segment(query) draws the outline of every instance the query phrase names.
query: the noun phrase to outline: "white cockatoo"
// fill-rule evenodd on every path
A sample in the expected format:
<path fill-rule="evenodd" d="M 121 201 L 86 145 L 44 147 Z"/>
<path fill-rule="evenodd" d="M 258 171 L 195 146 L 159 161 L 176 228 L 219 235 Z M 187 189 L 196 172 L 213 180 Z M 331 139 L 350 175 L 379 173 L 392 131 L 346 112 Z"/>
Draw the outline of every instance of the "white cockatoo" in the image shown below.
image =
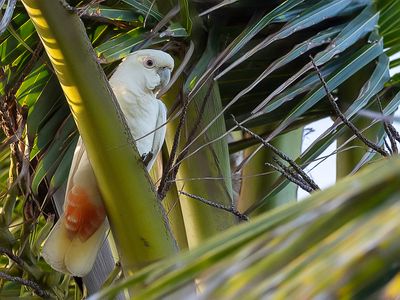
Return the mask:
<path fill-rule="evenodd" d="M 42 256 L 56 270 L 76 276 L 84 276 L 91 270 L 99 249 L 104 240 L 107 229 L 106 214 L 93 171 L 82 140 L 79 139 L 74 155 L 69 175 L 64 205 L 64 212 L 50 233 L 43 247 Z M 129 55 L 118 67 L 110 79 L 110 84 L 125 117 L 139 152 L 150 170 L 163 143 L 165 135 L 165 126 L 167 111 L 165 105 L 156 98 L 158 91 L 169 82 L 171 72 L 174 66 L 174 62 L 171 56 L 163 51 L 146 49 L 137 51 Z"/>

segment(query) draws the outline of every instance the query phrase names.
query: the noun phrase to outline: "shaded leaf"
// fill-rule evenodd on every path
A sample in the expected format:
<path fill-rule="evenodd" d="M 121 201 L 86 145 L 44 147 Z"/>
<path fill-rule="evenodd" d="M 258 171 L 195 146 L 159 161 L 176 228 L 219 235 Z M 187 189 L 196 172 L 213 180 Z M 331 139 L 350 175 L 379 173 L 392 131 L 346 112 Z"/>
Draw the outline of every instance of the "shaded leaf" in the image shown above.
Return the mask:
<path fill-rule="evenodd" d="M 298 157 L 295 162 L 304 168 L 314 161 L 319 156 L 340 136 L 346 131 L 347 127 L 341 123 L 335 129 L 335 126 L 332 126 L 323 133 Z M 273 196 L 277 193 L 288 184 L 287 179 L 282 176 L 276 181 L 274 186 L 268 194 L 262 199 L 247 211 L 246 213 L 250 213 L 267 202 L 269 198 Z M 384 107 L 383 112 L 385 115 L 389 115 L 395 112 L 400 104 L 400 93 L 397 93 L 392 99 L 388 100 L 388 104 Z M 354 115 L 349 119 L 355 123 L 359 117 Z M 389 96 L 384 93 L 378 96 L 383 100 Z M 371 101 L 368 105 L 372 105 Z"/>
<path fill-rule="evenodd" d="M 330 60 L 335 56 L 347 49 L 361 38 L 374 29 L 377 23 L 379 14 L 373 12 L 371 8 L 367 7 L 353 20 L 349 23 L 333 41 L 329 45 L 325 50 L 318 53 L 314 58 L 315 64 L 318 66 L 322 65 Z M 253 113 L 257 113 L 263 109 L 268 102 L 299 78 L 308 71 L 312 69 L 312 64 L 310 62 L 272 93 L 253 110 Z M 373 42 L 375 38 L 371 37 L 371 42 Z M 355 31 L 354 28 L 358 28 Z"/>
<path fill-rule="evenodd" d="M 179 0 L 180 11 L 181 19 L 182 24 L 186 31 L 189 35 L 191 34 L 192 26 L 192 22 L 190 18 L 189 5 L 189 4 L 188 0 Z"/>
<path fill-rule="evenodd" d="M 396 200 L 399 195 L 398 191 L 400 163 L 398 159 L 382 161 L 357 175 L 342 181 L 335 187 L 315 194 L 306 200 L 277 209 L 262 215 L 250 222 L 234 228 L 228 231 L 187 253 L 183 253 L 178 257 L 156 263 L 89 298 L 91 300 L 112 297 L 124 289 L 147 283 L 147 287 L 134 296 L 138 299 L 164 298 L 199 277 L 206 276 L 208 284 L 203 292 L 202 299 L 243 299 L 243 295 L 251 295 L 251 299 L 270 297 L 296 298 L 300 294 L 306 299 L 313 298 L 327 290 L 333 296 L 341 288 L 345 289 L 347 296 L 352 297 L 368 287 L 375 280 L 376 276 L 364 277 L 373 268 L 373 274 L 386 275 L 388 270 L 399 258 L 400 243 L 392 242 L 400 238 L 399 219 L 395 217 L 400 211 L 400 204 Z M 186 298 L 196 297 L 193 293 L 188 292 Z M 321 272 L 325 272 L 324 280 L 320 280 Z M 304 281 L 309 276 L 314 279 Z M 353 232 L 355 237 L 350 239 Z M 379 226 L 382 221 L 385 225 Z"/>
<path fill-rule="evenodd" d="M 35 171 L 34 175 L 32 179 L 32 189 L 33 193 L 37 194 L 39 186 L 43 179 L 47 176 L 52 176 L 56 170 L 60 163 L 66 151 L 75 140 L 76 144 L 76 139 L 73 134 L 76 129 L 74 121 L 71 115 L 61 127 L 58 131 L 56 137 L 53 142 L 48 149 L 43 155 L 40 159 Z"/>
<path fill-rule="evenodd" d="M 269 12 L 248 27 L 246 27 L 244 31 L 231 42 L 220 54 L 215 61 L 201 77 L 196 78 L 196 80 L 191 83 L 192 91 L 201 87 L 219 67 L 223 65 L 226 61 L 232 57 L 241 49 L 257 34 L 269 24 L 274 20 L 280 17 L 284 13 L 292 9 L 303 2 L 304 0 L 294 0 L 290 1 L 286 1 L 284 2 L 273 10 Z"/>
<path fill-rule="evenodd" d="M 87 9 L 86 14 L 91 16 L 103 18 L 110 20 L 116 21 L 135 22 L 139 22 L 139 19 L 137 14 L 130 10 L 122 9 L 110 8 L 106 6 L 99 5 L 97 6 L 92 6 Z"/>
<path fill-rule="evenodd" d="M 71 165 L 75 149 L 79 137 L 78 133 L 71 142 L 65 152 L 62 158 L 62 159 L 53 175 L 50 180 L 50 191 L 53 192 L 55 191 L 63 185 L 66 181 L 67 180 Z"/>
<path fill-rule="evenodd" d="M 163 15 L 158 12 L 152 4 L 151 2 L 145 1 L 127 0 L 123 0 L 121 1 L 131 6 L 138 12 L 146 16 L 149 15 L 158 21 L 160 21 L 163 17 Z"/>
<path fill-rule="evenodd" d="M 332 75 L 326 80 L 328 88 L 331 91 L 337 87 L 347 79 L 378 56 L 383 52 L 383 42 L 382 41 L 365 46 L 348 59 L 346 65 Z M 278 134 L 299 116 L 312 107 L 321 99 L 326 96 L 324 88 L 321 85 L 319 88 L 312 92 L 293 109 L 282 122 L 280 126 L 267 138 L 269 140 Z"/>
<path fill-rule="evenodd" d="M 137 27 L 125 33 L 120 34 L 96 47 L 95 49 L 97 56 L 104 60 L 105 62 L 110 63 L 123 58 L 127 56 L 135 47 L 145 42 L 148 35 L 148 32 L 142 27 Z M 167 38 L 157 38 L 150 41 L 152 42 L 149 44 L 152 45 L 162 42 Z"/>
<path fill-rule="evenodd" d="M 257 52 L 278 40 L 286 38 L 291 35 L 299 31 L 312 26 L 334 16 L 351 2 L 347 0 L 340 0 L 338 1 L 323 1 L 318 3 L 314 6 L 305 11 L 297 18 L 290 22 L 277 32 L 269 36 L 256 46 L 249 51 L 242 55 L 220 73 L 217 78 L 223 76 L 227 72 L 247 59 L 253 55 Z"/>

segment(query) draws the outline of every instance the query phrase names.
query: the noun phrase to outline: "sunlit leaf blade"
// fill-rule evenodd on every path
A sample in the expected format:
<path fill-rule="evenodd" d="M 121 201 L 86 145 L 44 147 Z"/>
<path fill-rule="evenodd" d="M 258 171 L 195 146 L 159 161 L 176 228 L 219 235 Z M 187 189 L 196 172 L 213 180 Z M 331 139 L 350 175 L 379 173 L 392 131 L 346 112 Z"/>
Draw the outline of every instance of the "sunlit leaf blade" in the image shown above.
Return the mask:
<path fill-rule="evenodd" d="M 1 95 L 5 95 L 5 93 L 9 92 L 11 87 L 13 87 L 15 83 L 20 77 L 24 71 L 25 67 L 28 62 L 30 58 L 30 54 L 29 51 L 23 51 L 13 62 L 13 63 L 3 67 L 3 73 L 1 77 L 0 78 L 0 93 Z"/>
<path fill-rule="evenodd" d="M 19 56 L 25 51 L 27 51 L 24 45 L 21 44 L 14 36 L 10 35 L 10 36 L 0 43 L 0 62 L 2 66 L 13 63 L 16 59 Z M 37 37 L 35 29 L 34 31 L 34 26 L 30 20 L 29 20 L 22 24 L 19 28 L 15 29 L 16 32 L 23 41 L 31 48 L 37 43 Z"/>
<path fill-rule="evenodd" d="M 25 47 L 25 49 L 32 53 L 35 51 L 20 37 L 18 33 L 13 27 L 11 24 L 9 24 L 7 30 L 19 43 Z"/>
<path fill-rule="evenodd" d="M 283 207 L 261 216 L 253 221 L 230 230 L 188 253 L 184 253 L 178 258 L 157 263 L 141 271 L 115 286 L 101 292 L 89 299 L 102 299 L 112 296 L 123 288 L 132 287 L 143 282 L 148 283 L 147 288 L 134 296 L 138 299 L 162 298 L 197 277 L 206 274 L 210 283 L 204 291 L 204 299 L 243 299 L 243 293 L 253 293 L 251 299 L 257 299 L 261 296 L 277 296 L 281 293 L 289 293 L 292 289 L 286 289 L 286 284 L 293 286 L 307 298 L 312 298 L 320 290 L 336 290 L 337 286 L 346 287 L 346 295 L 356 295 L 362 290 L 367 289 L 374 277 L 370 277 L 366 280 L 358 280 L 365 274 L 354 269 L 355 264 L 363 257 L 362 267 L 374 268 L 374 273 L 383 276 L 387 273 L 388 267 L 399 259 L 400 244 L 389 242 L 400 237 L 399 220 L 393 216 L 400 212 L 400 205 L 396 200 L 399 196 L 398 191 L 400 163 L 397 158 L 383 161 L 367 169 L 358 175 L 342 181 L 335 187 L 315 194 L 305 201 Z M 303 281 L 308 275 L 321 276 L 321 267 L 331 270 L 323 276 L 326 280 Z M 382 248 L 387 242 L 392 246 L 390 252 L 369 250 Z M 377 226 L 381 228 L 370 239 L 371 231 Z M 277 282 L 282 283 L 282 290 L 273 284 Z M 389 220 L 383 227 L 378 224 L 384 220 Z M 383 258 L 385 263 L 373 264 Z M 356 236 L 352 239 L 347 238 L 354 232 Z M 338 274 L 350 274 L 344 278 Z M 373 193 L 374 197 L 365 197 Z M 337 264 L 331 261 L 342 262 Z"/>
<path fill-rule="evenodd" d="M 26 14 L 19 12 L 15 12 L 15 13 L 12 19 L 11 26 L 18 28 L 19 27 L 22 25 L 29 19 Z M 4 40 L 10 36 L 11 32 L 9 31 L 5 31 L 0 37 L 0 42 L 4 41 Z"/>

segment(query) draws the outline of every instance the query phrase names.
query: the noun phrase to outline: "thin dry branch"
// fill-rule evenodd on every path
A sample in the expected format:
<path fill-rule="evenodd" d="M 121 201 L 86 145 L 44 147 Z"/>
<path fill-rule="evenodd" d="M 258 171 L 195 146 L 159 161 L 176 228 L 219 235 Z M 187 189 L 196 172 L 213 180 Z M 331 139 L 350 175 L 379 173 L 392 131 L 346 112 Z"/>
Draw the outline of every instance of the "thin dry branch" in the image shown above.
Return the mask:
<path fill-rule="evenodd" d="M 14 282 L 32 288 L 38 296 L 45 298 L 49 298 L 51 297 L 50 293 L 40 287 L 37 283 L 30 280 L 14 276 L 12 276 L 4 272 L 0 271 L 0 278 L 4 279 L 5 280 Z"/>
<path fill-rule="evenodd" d="M 237 121 L 233 115 L 232 116 L 233 120 L 238 128 L 239 128 L 250 135 L 254 138 L 261 142 L 262 145 L 266 148 L 271 150 L 278 156 L 290 164 L 290 165 L 294 170 L 296 172 L 302 177 L 313 190 L 315 190 L 319 189 L 318 185 L 314 182 L 314 180 L 307 175 L 302 168 L 284 153 L 275 147 L 260 136 L 250 130 L 242 125 Z"/>
<path fill-rule="evenodd" d="M 199 201 L 205 204 L 215 208 L 223 210 L 232 214 L 236 216 L 240 219 L 243 220 L 248 221 L 249 219 L 247 215 L 241 213 L 232 207 L 227 207 L 218 203 L 211 201 L 199 196 L 188 193 L 183 191 L 179 191 L 179 193 L 186 196 Z"/>
<path fill-rule="evenodd" d="M 385 146 L 389 149 L 390 149 L 391 154 L 397 154 L 398 152 L 398 150 L 394 133 L 389 126 L 390 123 L 387 121 L 383 119 L 384 129 L 388 137 L 390 142 L 390 146 L 388 145 Z M 382 104 L 379 97 L 377 97 L 377 100 L 380 111 L 382 115 L 384 114 L 383 111 Z M 394 128 L 393 126 L 392 126 L 395 131 L 397 132 Z M 385 140 L 385 144 L 387 144 L 386 142 Z"/>
<path fill-rule="evenodd" d="M 213 87 L 213 83 L 210 84 L 196 120 L 189 134 L 186 142 L 184 148 L 185 150 L 180 153 L 176 159 L 174 165 L 169 168 L 164 168 L 162 181 L 160 184 L 158 191 L 159 198 L 162 200 L 165 196 L 171 185 L 175 180 L 180 166 L 183 160 L 186 156 L 189 150 L 189 147 L 187 147 L 192 141 L 200 125 L 205 109 L 207 103 L 210 97 Z M 186 105 L 186 111 L 188 107 L 190 103 L 187 98 L 185 101 Z M 184 116 L 182 110 L 181 120 L 186 117 L 186 112 Z M 175 136 L 174 141 L 180 133 L 177 131 Z M 176 153 L 170 153 L 175 157 Z M 182 129 L 183 123 L 181 127 Z"/>
<path fill-rule="evenodd" d="M 21 258 L 13 254 L 12 251 L 6 248 L 2 247 L 0 247 L 0 254 L 6 255 L 7 257 L 16 263 L 22 268 L 23 268 L 25 263 L 24 262 Z"/>
<path fill-rule="evenodd" d="M 290 181 L 297 185 L 301 188 L 309 193 L 313 192 L 314 191 L 307 183 L 306 185 L 301 181 L 295 178 L 289 173 L 274 165 L 270 163 L 266 163 L 265 165 L 272 168 L 273 169 L 280 173 L 286 178 Z"/>
<path fill-rule="evenodd" d="M 306 191 L 310 192 L 311 191 L 315 191 L 320 189 L 319 187 L 315 188 L 315 187 L 310 185 L 302 176 L 289 167 L 283 164 L 278 158 L 274 157 L 273 158 L 273 159 L 275 162 L 280 168 L 283 174 L 283 172 L 284 172 L 288 174 L 294 179 L 297 181 L 293 183 L 297 184 L 300 183 L 299 187 L 300 186 L 303 190 L 305 186 L 306 187 L 307 187 Z M 289 179 L 286 175 L 285 177 L 286 177 Z"/>
<path fill-rule="evenodd" d="M 185 98 L 181 92 L 180 97 L 183 101 L 183 106 L 181 114 L 179 121 L 174 138 L 169 158 L 165 167 L 164 168 L 159 187 L 158 188 L 158 195 L 161 200 L 165 198 L 167 192 L 171 184 L 168 180 L 170 176 L 170 172 L 174 163 L 175 157 L 178 150 L 179 143 L 181 136 L 181 132 L 186 120 L 187 111 L 189 102 L 188 102 L 186 96 Z"/>
<path fill-rule="evenodd" d="M 387 157 L 391 155 L 382 147 L 374 143 L 365 137 L 358 129 L 353 123 L 351 123 L 341 111 L 336 103 L 335 99 L 329 90 L 327 84 L 313 58 L 310 56 L 313 67 L 317 73 L 320 80 L 323 86 L 328 99 L 330 103 L 336 114 L 341 120 L 359 139 L 367 146 L 376 152 L 381 154 L 382 156 Z"/>
<path fill-rule="evenodd" d="M 390 131 L 393 137 L 396 141 L 400 143 L 400 135 L 399 133 L 393 125 L 389 123 L 387 123 L 388 128 Z"/>

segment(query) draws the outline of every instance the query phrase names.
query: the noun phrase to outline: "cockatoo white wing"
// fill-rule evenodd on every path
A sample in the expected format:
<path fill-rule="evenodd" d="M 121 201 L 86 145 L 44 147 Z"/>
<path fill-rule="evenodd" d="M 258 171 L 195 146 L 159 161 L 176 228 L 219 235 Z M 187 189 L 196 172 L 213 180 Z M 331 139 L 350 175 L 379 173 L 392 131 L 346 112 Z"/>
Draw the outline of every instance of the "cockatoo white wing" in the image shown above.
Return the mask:
<path fill-rule="evenodd" d="M 158 110 L 158 114 L 156 124 L 156 129 L 153 135 L 153 141 L 151 151 L 152 155 L 152 159 L 148 162 L 147 169 L 150 170 L 156 159 L 158 154 L 160 151 L 164 142 L 166 131 L 166 125 L 167 113 L 167 109 L 163 102 L 159 100 L 157 100 L 159 109 Z"/>
<path fill-rule="evenodd" d="M 65 265 L 64 259 L 67 251 L 69 247 L 70 241 L 67 236 L 65 225 L 60 221 L 56 223 L 48 237 L 43 247 L 42 254 L 44 258 L 52 267 L 58 271 L 65 273 L 69 273 Z M 79 164 L 76 162 L 79 162 L 85 150 L 81 137 L 79 137 L 74 153 L 72 162 L 67 183 L 67 192 L 70 188 L 70 185 L 72 174 L 74 174 Z M 66 200 L 64 203 L 64 210 L 67 202 Z M 62 219 L 64 215 L 60 215 L 60 219 Z"/>

